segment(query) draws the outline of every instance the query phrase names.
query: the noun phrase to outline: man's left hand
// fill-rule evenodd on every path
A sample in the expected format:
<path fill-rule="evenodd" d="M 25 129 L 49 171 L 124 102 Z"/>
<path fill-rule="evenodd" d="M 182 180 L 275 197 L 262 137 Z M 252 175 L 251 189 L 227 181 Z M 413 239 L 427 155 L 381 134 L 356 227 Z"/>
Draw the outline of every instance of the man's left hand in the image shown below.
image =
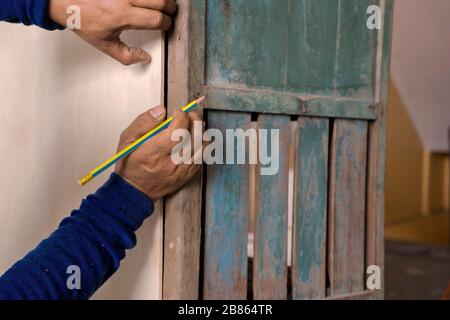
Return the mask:
<path fill-rule="evenodd" d="M 67 20 L 69 16 L 67 10 L 69 6 L 74 5 L 80 9 L 81 21 L 80 29 L 73 29 L 74 32 L 84 40 L 103 52 L 125 65 L 129 65 L 137 63 L 149 63 L 151 59 L 150 54 L 141 48 L 129 48 L 120 38 L 121 32 L 128 29 L 141 30 L 166 30 L 170 28 L 172 23 L 171 17 L 176 11 L 177 6 L 174 0 L 50 0 L 49 7 L 49 15 L 52 20 L 61 25 L 66 26 Z"/>

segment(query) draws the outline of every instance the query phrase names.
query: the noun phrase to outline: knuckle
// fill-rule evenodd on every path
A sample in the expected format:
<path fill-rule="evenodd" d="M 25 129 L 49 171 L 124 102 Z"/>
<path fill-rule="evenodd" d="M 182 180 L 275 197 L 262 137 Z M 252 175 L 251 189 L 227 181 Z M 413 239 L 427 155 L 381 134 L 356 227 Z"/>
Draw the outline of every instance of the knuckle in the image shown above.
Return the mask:
<path fill-rule="evenodd" d="M 170 175 L 168 181 L 169 179 L 170 184 L 173 185 L 178 186 L 180 182 L 180 177 L 177 175 Z"/>
<path fill-rule="evenodd" d="M 122 131 L 119 138 L 121 142 L 122 141 L 126 141 L 128 139 L 129 133 L 128 135 L 128 130 L 126 129 Z"/>
<path fill-rule="evenodd" d="M 132 55 L 130 49 L 123 44 L 118 46 L 120 47 L 117 49 L 118 53 L 118 55 L 117 60 L 122 64 L 126 66 L 131 65 L 133 62 Z"/>
<path fill-rule="evenodd" d="M 189 116 L 185 113 L 179 110 L 177 110 L 174 114 L 174 118 L 185 121 L 185 120 L 189 119 Z"/>
<path fill-rule="evenodd" d="M 132 60 L 130 56 L 128 55 L 125 56 L 120 58 L 119 62 L 125 66 L 128 66 L 132 64 Z"/>
<path fill-rule="evenodd" d="M 140 125 L 144 124 L 147 120 L 147 118 L 146 113 L 141 113 L 143 114 L 138 115 L 135 120 L 136 124 L 139 125 Z"/>
<path fill-rule="evenodd" d="M 176 12 L 177 8 L 177 2 L 176 4 L 175 0 L 166 0 L 165 3 L 166 3 L 165 7 L 168 13 L 170 14 L 174 14 Z"/>
<path fill-rule="evenodd" d="M 156 28 L 160 28 L 163 26 L 164 20 L 164 14 L 158 11 L 157 11 L 153 13 L 151 19 L 151 23 L 152 27 Z"/>
<path fill-rule="evenodd" d="M 167 7 L 168 3 L 168 1 L 166 0 L 155 0 L 157 7 L 163 9 Z"/>
<path fill-rule="evenodd" d="M 147 156 L 142 152 L 136 152 L 135 157 L 135 158 L 138 163 L 147 164 L 149 163 L 149 160 Z M 151 167 L 152 166 L 145 166 L 145 171 L 150 171 Z"/>
<path fill-rule="evenodd" d="M 120 10 L 113 10 L 115 11 L 110 14 L 114 17 L 114 27 L 120 29 L 125 28 L 129 26 L 130 18 L 129 11 L 130 7 L 126 6 L 124 6 L 120 8 L 122 9 Z"/>
<path fill-rule="evenodd" d="M 109 29 L 115 29 L 113 30 L 119 29 L 123 27 L 127 24 L 128 18 L 127 11 L 128 11 L 126 7 L 122 6 L 119 9 L 115 6 L 114 6 L 103 7 L 102 12 L 103 16 L 108 17 L 107 21 L 106 19 L 106 24 L 103 24 Z"/>

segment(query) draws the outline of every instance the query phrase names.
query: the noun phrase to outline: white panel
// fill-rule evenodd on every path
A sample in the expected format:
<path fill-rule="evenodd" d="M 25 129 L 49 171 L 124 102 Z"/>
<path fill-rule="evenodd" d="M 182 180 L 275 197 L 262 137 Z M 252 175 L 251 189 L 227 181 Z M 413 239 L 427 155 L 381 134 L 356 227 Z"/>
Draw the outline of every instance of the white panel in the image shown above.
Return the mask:
<path fill-rule="evenodd" d="M 80 40 L 69 31 L 50 32 L 31 27 L 0 23 L 0 36 L 2 47 L 0 51 L 0 165 L 2 169 L 0 200 L 0 274 L 53 231 L 61 220 L 80 204 L 81 199 L 93 191 L 105 181 L 109 173 L 104 174 L 83 188 L 77 185 L 78 179 L 115 152 L 120 132 L 139 114 L 155 105 L 161 104 L 162 94 L 163 38 L 160 32 L 139 31 L 127 33 L 123 40 L 132 45 L 142 45 L 153 57 L 151 65 L 125 67 Z M 139 231 L 138 246 L 128 254 L 119 271 L 97 294 L 98 298 L 122 298 L 156 299 L 161 297 L 162 236 L 162 215 L 155 213 Z"/>
<path fill-rule="evenodd" d="M 450 125 L 450 44 L 449 40 L 450 20 L 450 0 L 440 0 L 426 1 L 420 0 L 397 0 L 395 3 L 392 52 L 392 74 L 402 99 L 415 125 L 425 149 L 432 152 L 445 152 L 449 151 L 448 132 Z"/>

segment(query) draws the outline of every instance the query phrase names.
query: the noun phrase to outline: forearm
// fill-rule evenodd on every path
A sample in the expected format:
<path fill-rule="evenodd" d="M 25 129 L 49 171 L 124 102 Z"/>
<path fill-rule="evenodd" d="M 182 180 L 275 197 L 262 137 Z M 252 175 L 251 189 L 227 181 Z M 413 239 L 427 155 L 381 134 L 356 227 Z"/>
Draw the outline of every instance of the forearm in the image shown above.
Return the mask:
<path fill-rule="evenodd" d="M 62 26 L 52 21 L 49 17 L 49 0 L 0 0 L 0 21 L 4 21 L 21 23 L 25 25 L 35 25 L 49 30 L 62 29 L 64 28 Z"/>
<path fill-rule="evenodd" d="M 135 232 L 153 211 L 153 202 L 145 195 L 127 183 L 117 175 L 113 174 L 107 183 L 95 193 L 83 201 L 79 209 L 72 212 L 71 216 L 63 220 L 59 227 L 50 237 L 39 244 L 37 248 L 30 252 L 3 275 L 0 279 L 0 299 L 87 299 L 118 269 L 120 262 L 125 256 L 125 250 L 134 247 L 136 243 Z M 70 275 L 66 273 L 68 266 L 76 266 L 80 268 L 81 283 L 81 289 L 68 289 L 67 280 Z"/>

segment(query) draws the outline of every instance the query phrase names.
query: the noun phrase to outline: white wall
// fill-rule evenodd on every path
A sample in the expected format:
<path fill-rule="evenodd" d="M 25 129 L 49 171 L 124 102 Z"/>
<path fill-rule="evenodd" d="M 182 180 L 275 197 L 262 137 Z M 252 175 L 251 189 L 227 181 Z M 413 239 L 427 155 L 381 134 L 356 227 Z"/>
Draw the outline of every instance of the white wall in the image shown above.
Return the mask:
<path fill-rule="evenodd" d="M 400 95 L 416 127 L 424 147 L 427 151 L 444 152 L 449 151 L 448 131 L 450 127 L 450 43 L 449 39 L 450 21 L 450 0 L 434 0 L 430 1 L 416 0 L 396 0 L 395 5 L 392 56 L 392 74 Z"/>
<path fill-rule="evenodd" d="M 153 60 L 150 66 L 139 66 L 125 67 L 81 41 L 69 31 L 59 32 L 49 32 L 33 27 L 0 23 L 0 39 L 2 46 L 0 53 L 0 163 L 1 171 L 0 208 L 0 274 L 52 232 L 61 220 L 80 204 L 81 199 L 101 185 L 109 174 L 104 174 L 85 187 L 78 187 L 78 179 L 115 152 L 120 132 L 140 113 L 161 102 L 162 92 L 162 72 L 163 40 L 160 32 L 132 32 L 125 38 L 129 43 L 142 44 L 152 54 Z M 129 253 L 119 272 L 97 293 L 96 298 L 124 298 L 156 299 L 161 297 L 162 236 L 162 216 L 156 212 L 139 232 L 137 248 Z"/>

